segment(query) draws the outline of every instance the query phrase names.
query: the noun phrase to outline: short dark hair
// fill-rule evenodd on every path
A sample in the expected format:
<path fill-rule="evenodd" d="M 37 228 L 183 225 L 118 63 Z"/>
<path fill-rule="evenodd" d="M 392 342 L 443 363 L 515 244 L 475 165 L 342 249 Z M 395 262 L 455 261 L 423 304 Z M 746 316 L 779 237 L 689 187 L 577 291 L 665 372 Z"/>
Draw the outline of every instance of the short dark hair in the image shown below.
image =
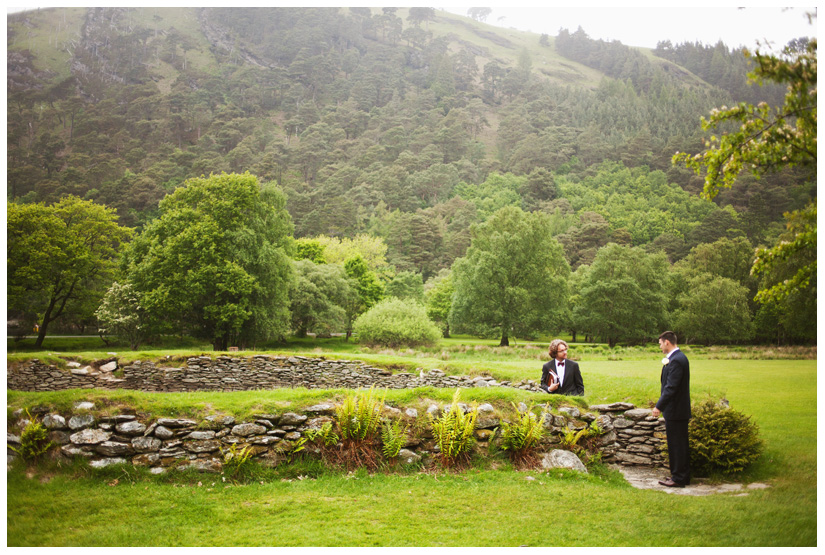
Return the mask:
<path fill-rule="evenodd" d="M 659 340 L 665 340 L 669 342 L 674 345 L 678 344 L 677 343 L 677 337 L 675 333 L 671 331 L 666 331 L 659 335 Z"/>

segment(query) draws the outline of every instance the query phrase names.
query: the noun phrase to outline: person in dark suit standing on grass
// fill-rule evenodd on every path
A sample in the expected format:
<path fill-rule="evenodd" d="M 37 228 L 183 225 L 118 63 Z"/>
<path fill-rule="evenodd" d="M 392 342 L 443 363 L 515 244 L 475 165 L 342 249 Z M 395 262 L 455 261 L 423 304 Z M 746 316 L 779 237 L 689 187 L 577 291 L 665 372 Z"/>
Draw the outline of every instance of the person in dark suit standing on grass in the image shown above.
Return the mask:
<path fill-rule="evenodd" d="M 666 356 L 662 361 L 663 365 L 661 376 L 661 390 L 660 397 L 652 411 L 654 417 L 664 416 L 671 476 L 658 482 L 665 487 L 684 487 L 690 483 L 690 464 L 688 430 L 688 424 L 691 416 L 689 360 L 677 345 L 677 337 L 673 331 L 665 331 L 659 337 L 659 344 L 662 351 Z"/>
<path fill-rule="evenodd" d="M 540 388 L 550 394 L 557 394 L 583 396 L 584 392 L 583 380 L 577 362 L 567 359 L 568 347 L 567 343 L 560 339 L 555 339 L 550 343 L 549 354 L 552 360 L 543 365 Z"/>

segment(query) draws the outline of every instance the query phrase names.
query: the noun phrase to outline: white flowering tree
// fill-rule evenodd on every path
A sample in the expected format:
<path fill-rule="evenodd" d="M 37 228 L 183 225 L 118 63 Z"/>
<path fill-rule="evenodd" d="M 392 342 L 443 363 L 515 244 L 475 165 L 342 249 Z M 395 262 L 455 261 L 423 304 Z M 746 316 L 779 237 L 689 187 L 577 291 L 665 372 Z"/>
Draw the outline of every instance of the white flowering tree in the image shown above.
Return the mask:
<path fill-rule="evenodd" d="M 99 324 L 99 332 L 101 336 L 112 335 L 128 340 L 131 350 L 137 350 L 142 342 L 148 337 L 150 328 L 146 312 L 141 308 L 138 294 L 130 284 L 114 282 L 105 295 L 99 308 L 95 313 Z"/>

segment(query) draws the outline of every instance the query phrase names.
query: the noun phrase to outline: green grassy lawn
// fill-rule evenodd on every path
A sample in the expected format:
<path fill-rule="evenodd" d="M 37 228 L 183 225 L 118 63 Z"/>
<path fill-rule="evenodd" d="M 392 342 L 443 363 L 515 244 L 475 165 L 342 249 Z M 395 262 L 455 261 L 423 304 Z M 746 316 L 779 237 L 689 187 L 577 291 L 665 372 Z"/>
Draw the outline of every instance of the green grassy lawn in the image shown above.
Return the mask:
<path fill-rule="evenodd" d="M 695 349 L 691 351 L 691 381 L 693 398 L 726 396 L 732 407 L 753 417 L 767 446 L 761 459 L 739 478 L 743 482 L 764 481 L 772 487 L 739 496 L 732 494 L 692 497 L 630 488 L 616 472 L 603 467 L 586 476 L 571 472 L 518 472 L 502 461 L 481 463 L 477 468 L 457 474 L 424 472 L 377 473 L 307 472 L 308 478 L 296 479 L 296 470 L 275 470 L 251 484 L 230 485 L 214 474 L 175 474 L 156 478 L 132 469 L 92 469 L 14 466 L 7 476 L 7 542 L 9 546 L 132 545 L 419 546 L 706 546 L 816 546 L 816 360 L 750 360 L 748 351 Z M 202 415 L 215 412 L 245 415 L 268 410 L 298 409 L 344 392 L 295 389 L 269 392 L 158 394 L 123 391 L 7 392 L 8 410 L 43 403 L 66 409 L 78 399 L 92 399 L 111 412 L 126 405 L 165 414 Z M 326 356 L 391 361 L 410 366 L 475 369 L 505 379 L 537 378 L 546 344 L 532 354 L 524 346 L 498 352 L 494 342 L 453 342 L 440 345 L 437 352 L 368 352 L 354 345 L 347 351 L 335 351 L 312 339 L 279 347 L 280 352 L 322 353 Z M 585 354 L 586 346 L 574 346 L 570 354 L 579 356 L 587 393 L 583 405 L 624 400 L 643 406 L 657 397 L 661 355 L 652 348 Z M 491 402 L 501 408 L 518 401 L 547 401 L 547 396 L 506 388 L 462 389 L 462 401 Z M 452 390 L 423 389 L 387 392 L 388 404 L 425 407 L 429 401 L 449 402 Z M 547 526 L 549 514 L 564 521 L 564 526 Z"/>

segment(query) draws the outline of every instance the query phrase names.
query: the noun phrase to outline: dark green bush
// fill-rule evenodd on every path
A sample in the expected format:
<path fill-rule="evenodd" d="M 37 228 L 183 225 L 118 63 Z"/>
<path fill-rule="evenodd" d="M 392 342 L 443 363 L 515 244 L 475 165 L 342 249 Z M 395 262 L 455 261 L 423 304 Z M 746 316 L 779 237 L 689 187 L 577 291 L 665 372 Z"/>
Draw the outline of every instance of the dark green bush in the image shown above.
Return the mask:
<path fill-rule="evenodd" d="M 419 303 L 414 301 L 392 298 L 380 302 L 357 319 L 354 324 L 354 331 L 358 334 L 359 342 L 387 347 L 433 345 L 441 336 L 441 330 L 427 316 L 425 307 Z"/>
<path fill-rule="evenodd" d="M 689 425 L 690 456 L 692 471 L 698 475 L 708 476 L 716 473 L 731 474 L 742 471 L 759 457 L 763 449 L 763 444 L 758 435 L 758 426 L 752 422 L 750 417 L 732 409 L 726 405 L 709 399 L 692 408 L 692 418 Z"/>

